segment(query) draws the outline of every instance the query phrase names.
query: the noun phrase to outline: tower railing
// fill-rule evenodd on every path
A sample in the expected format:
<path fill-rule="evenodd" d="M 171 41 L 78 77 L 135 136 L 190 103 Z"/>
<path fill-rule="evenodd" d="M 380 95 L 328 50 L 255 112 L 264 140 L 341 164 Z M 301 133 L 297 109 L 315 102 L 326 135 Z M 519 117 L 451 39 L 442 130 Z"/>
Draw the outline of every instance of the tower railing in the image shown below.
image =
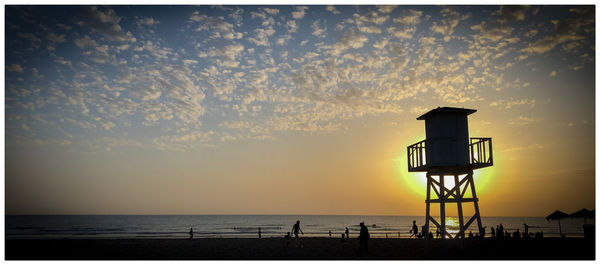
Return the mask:
<path fill-rule="evenodd" d="M 469 146 L 470 152 L 470 163 L 474 169 L 486 167 L 494 165 L 493 164 L 492 141 L 491 138 L 470 138 L 470 142 Z"/>
<path fill-rule="evenodd" d="M 426 154 L 425 150 L 426 144 L 426 139 L 407 147 L 408 159 L 408 168 L 409 172 L 414 171 L 421 171 L 425 168 L 426 164 Z"/>
<path fill-rule="evenodd" d="M 491 166 L 493 165 L 493 161 L 492 142 L 491 138 L 474 137 L 469 140 L 469 165 L 472 169 L 476 169 Z M 427 171 L 430 165 L 428 165 L 426 152 L 427 144 L 427 140 L 423 140 L 407 147 L 408 171 L 411 172 Z"/>

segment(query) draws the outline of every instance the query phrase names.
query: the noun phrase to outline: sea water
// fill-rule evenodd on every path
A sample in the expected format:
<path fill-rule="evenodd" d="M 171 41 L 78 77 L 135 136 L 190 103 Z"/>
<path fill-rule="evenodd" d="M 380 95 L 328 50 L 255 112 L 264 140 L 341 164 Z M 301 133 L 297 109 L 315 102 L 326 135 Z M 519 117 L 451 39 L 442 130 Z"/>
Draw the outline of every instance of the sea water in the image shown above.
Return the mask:
<path fill-rule="evenodd" d="M 328 237 L 331 230 L 332 237 L 340 238 L 346 227 L 350 230 L 350 237 L 356 237 L 360 231 L 359 222 L 364 222 L 373 238 L 408 238 L 411 234 L 412 221 L 415 220 L 420 231 L 426 219 L 422 216 L 361 216 L 339 215 L 5 215 L 5 232 L 6 238 L 187 238 L 192 227 L 195 238 L 211 237 L 236 238 L 256 238 L 260 227 L 262 237 L 283 237 L 299 219 L 304 236 L 317 237 Z M 559 237 L 558 221 L 548 221 L 542 217 L 482 217 L 482 225 L 486 227 L 486 237 L 490 236 L 490 228 L 502 224 L 505 230 L 511 233 L 518 229 L 523 234 L 524 224 L 528 224 L 530 233 L 543 232 L 545 237 Z M 561 220 L 562 233 L 570 237 L 583 237 L 583 218 L 567 218 Z M 458 232 L 458 219 L 454 217 L 446 217 L 447 230 L 451 233 Z M 468 231 L 478 233 L 477 223 L 473 222 Z M 430 223 L 431 231 L 435 234 L 435 226 Z M 594 219 L 588 219 L 587 224 L 593 223 Z"/>

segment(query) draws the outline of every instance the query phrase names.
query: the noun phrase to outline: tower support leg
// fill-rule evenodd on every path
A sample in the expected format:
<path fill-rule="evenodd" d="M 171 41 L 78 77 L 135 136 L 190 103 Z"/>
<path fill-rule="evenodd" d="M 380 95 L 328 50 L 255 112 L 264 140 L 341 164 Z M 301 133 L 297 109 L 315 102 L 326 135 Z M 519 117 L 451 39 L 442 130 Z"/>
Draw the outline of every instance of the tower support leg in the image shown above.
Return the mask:
<path fill-rule="evenodd" d="M 474 200 L 475 215 L 478 225 L 479 234 L 483 236 L 483 230 L 478 204 L 478 199 L 476 193 L 473 177 L 473 170 L 470 170 L 467 176 L 469 177 L 470 186 L 471 188 L 472 196 Z"/>
<path fill-rule="evenodd" d="M 432 186 L 431 188 L 432 183 L 431 178 L 431 174 L 428 172 L 426 176 L 427 180 L 426 179 L 427 184 L 426 201 L 426 213 L 425 228 L 428 233 L 429 230 L 429 221 L 431 217 L 430 216 L 430 208 L 431 190 Z M 428 239 L 428 235 L 426 238 Z"/>
<path fill-rule="evenodd" d="M 439 189 L 440 195 L 439 201 L 440 199 L 440 231 L 442 236 L 442 240 L 446 237 L 445 222 L 445 192 L 444 175 L 440 173 L 439 177 L 439 181 L 440 185 Z"/>
<path fill-rule="evenodd" d="M 454 179 L 456 187 L 455 191 L 456 195 L 455 197 L 457 201 L 457 207 L 459 226 L 459 234 L 456 235 L 457 239 L 459 237 L 464 238 L 464 232 L 461 233 L 460 231 L 463 231 L 464 225 L 463 215 L 462 206 L 462 197 L 461 190 L 459 186 L 459 175 L 454 175 Z"/>

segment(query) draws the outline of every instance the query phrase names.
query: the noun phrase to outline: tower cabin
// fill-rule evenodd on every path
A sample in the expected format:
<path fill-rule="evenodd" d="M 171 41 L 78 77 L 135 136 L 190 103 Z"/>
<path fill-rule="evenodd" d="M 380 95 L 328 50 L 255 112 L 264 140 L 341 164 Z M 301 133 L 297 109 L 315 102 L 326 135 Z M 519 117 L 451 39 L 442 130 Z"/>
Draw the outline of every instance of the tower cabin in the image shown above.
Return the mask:
<path fill-rule="evenodd" d="M 468 120 L 467 116 L 476 112 L 474 109 L 470 109 L 447 107 L 438 107 L 418 117 L 417 120 L 425 120 L 426 139 L 407 147 L 408 155 L 408 172 L 415 172 L 438 171 L 460 171 L 471 170 L 491 166 L 493 165 L 492 148 L 491 138 L 470 138 L 468 128 Z"/>

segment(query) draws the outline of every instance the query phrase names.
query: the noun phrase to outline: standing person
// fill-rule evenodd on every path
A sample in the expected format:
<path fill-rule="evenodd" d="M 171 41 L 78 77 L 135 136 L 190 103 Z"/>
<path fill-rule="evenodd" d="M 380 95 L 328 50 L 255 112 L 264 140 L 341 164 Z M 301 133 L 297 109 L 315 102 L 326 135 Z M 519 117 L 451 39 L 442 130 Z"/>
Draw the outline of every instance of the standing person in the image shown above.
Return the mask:
<path fill-rule="evenodd" d="M 486 231 L 486 227 L 485 225 L 482 229 L 481 234 L 481 238 L 485 238 Z"/>
<path fill-rule="evenodd" d="M 347 226 L 345 229 L 346 238 L 349 238 L 349 230 Z"/>
<path fill-rule="evenodd" d="M 190 235 L 189 239 L 192 239 L 193 237 L 193 230 L 194 229 L 190 228 L 189 235 Z"/>
<path fill-rule="evenodd" d="M 528 229 L 529 226 L 525 223 L 524 224 L 524 233 L 526 238 L 530 237 L 529 236 Z"/>
<path fill-rule="evenodd" d="M 258 237 L 261 238 L 261 229 L 259 226 L 258 233 Z"/>
<path fill-rule="evenodd" d="M 439 238 L 440 237 L 440 233 L 439 228 L 436 228 L 436 238 Z"/>
<path fill-rule="evenodd" d="M 330 229 L 329 232 L 329 236 L 331 239 L 332 234 Z"/>
<path fill-rule="evenodd" d="M 416 236 L 414 237 L 416 238 L 418 234 L 418 228 L 416 224 L 416 222 L 417 221 L 413 220 L 413 224 L 412 228 L 410 232 L 412 233 L 410 237 Z"/>
<path fill-rule="evenodd" d="M 494 238 L 495 238 L 495 230 L 493 226 L 491 228 L 491 237 Z"/>
<path fill-rule="evenodd" d="M 298 220 L 294 226 L 293 225 L 292 232 L 295 236 L 295 238 L 298 238 L 298 232 L 301 232 L 303 236 L 304 235 L 303 231 L 300 228 L 300 221 Z"/>
<path fill-rule="evenodd" d="M 364 224 L 364 222 L 361 222 L 360 225 L 359 241 L 360 243 L 360 252 L 362 253 L 363 248 L 366 251 L 364 252 L 368 252 L 368 241 L 370 237 L 367 227 Z"/>

